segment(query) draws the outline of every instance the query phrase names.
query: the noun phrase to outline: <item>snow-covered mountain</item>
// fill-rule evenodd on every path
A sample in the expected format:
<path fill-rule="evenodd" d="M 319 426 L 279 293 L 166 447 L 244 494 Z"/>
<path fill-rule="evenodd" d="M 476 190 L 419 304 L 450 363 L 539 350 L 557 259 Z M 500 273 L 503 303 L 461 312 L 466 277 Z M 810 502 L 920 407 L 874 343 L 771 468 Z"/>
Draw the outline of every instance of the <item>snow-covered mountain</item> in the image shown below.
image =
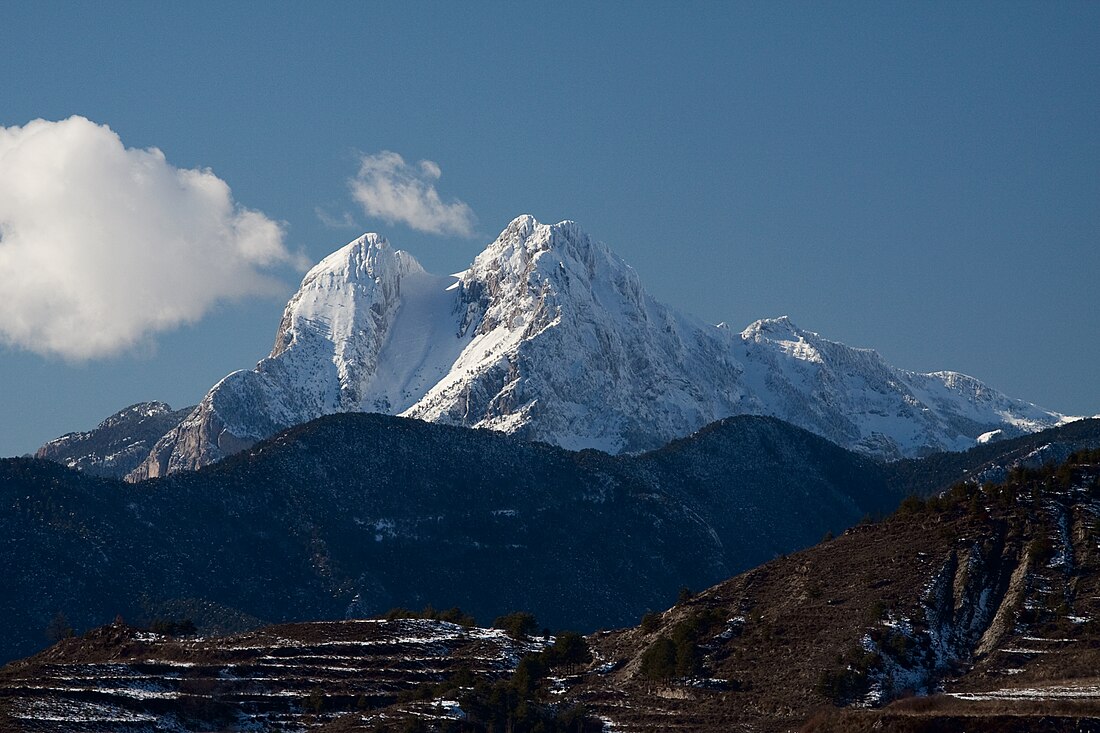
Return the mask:
<path fill-rule="evenodd" d="M 873 350 L 851 348 L 798 328 L 786 318 L 757 321 L 740 333 L 681 314 L 647 295 L 633 269 L 570 221 L 547 226 L 521 215 L 466 270 L 451 277 L 428 274 L 409 254 L 392 248 L 380 235 L 366 234 L 315 265 L 285 309 L 272 352 L 253 369 L 234 372 L 215 385 L 191 414 L 159 440 L 146 461 L 129 476 L 134 480 L 201 467 L 287 427 L 336 411 L 375 411 L 457 425 L 492 429 L 575 449 L 591 447 L 614 453 L 650 450 L 723 417 L 740 414 L 773 415 L 868 455 L 891 458 L 967 448 L 982 434 L 999 429 L 1005 437 L 1050 427 L 1068 418 L 994 391 L 973 378 L 953 372 L 915 373 L 891 367 Z"/>

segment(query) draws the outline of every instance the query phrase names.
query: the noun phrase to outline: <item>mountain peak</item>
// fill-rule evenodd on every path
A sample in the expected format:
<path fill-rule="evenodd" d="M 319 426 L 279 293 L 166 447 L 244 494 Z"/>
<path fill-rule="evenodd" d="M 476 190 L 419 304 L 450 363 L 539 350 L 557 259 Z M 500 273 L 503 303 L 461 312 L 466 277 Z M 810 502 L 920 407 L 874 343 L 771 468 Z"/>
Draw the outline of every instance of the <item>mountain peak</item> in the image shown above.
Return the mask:
<path fill-rule="evenodd" d="M 748 326 L 742 333 L 742 337 L 747 340 L 790 340 L 795 341 L 817 335 L 802 330 L 786 315 L 773 318 L 759 319 Z"/>
<path fill-rule="evenodd" d="M 141 464 L 157 440 L 189 414 L 194 406 L 175 411 L 165 402 L 153 401 L 131 405 L 106 418 L 90 431 L 69 433 L 47 443 L 37 450 L 36 455 L 94 475 L 121 478 Z"/>
<path fill-rule="evenodd" d="M 416 259 L 406 252 L 393 249 L 385 237 L 376 233 L 365 233 L 324 258 L 305 275 L 302 286 L 322 276 L 335 276 L 346 281 L 359 281 L 366 279 L 380 280 L 393 278 L 413 272 L 422 272 L 423 268 Z"/>
<path fill-rule="evenodd" d="M 501 235 L 502 238 L 506 234 L 511 232 L 521 236 L 528 236 L 536 228 L 543 225 L 531 214 L 521 214 L 513 219 L 505 228 Z"/>
<path fill-rule="evenodd" d="M 415 274 L 423 274 L 424 270 L 417 260 L 405 251 L 393 249 L 384 236 L 376 233 L 366 233 L 327 256 L 306 274 L 297 292 L 288 303 L 277 333 L 271 357 L 276 357 L 310 331 L 341 349 L 366 333 L 377 330 L 370 316 L 371 308 L 380 313 L 396 308 L 400 295 L 402 279 Z"/>
<path fill-rule="evenodd" d="M 527 213 L 512 220 L 496 239 L 476 259 L 485 262 L 506 260 L 517 264 L 531 262 L 540 258 L 543 253 L 554 252 L 561 260 L 591 261 L 594 251 L 608 256 L 611 252 L 603 245 L 591 239 L 577 223 L 571 220 L 564 220 L 554 224 L 543 224 Z"/>

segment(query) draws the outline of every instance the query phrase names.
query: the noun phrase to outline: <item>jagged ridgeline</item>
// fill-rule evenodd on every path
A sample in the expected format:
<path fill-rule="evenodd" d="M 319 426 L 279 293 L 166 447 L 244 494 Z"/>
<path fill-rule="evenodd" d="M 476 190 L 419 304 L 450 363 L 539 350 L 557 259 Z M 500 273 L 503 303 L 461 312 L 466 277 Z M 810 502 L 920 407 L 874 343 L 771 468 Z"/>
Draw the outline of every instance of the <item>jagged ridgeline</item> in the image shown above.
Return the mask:
<path fill-rule="evenodd" d="M 395 249 L 382 237 L 369 233 L 333 253 L 309 271 L 284 311 L 271 353 L 253 369 L 235 371 L 213 386 L 195 409 L 164 432 L 129 476 L 133 481 L 201 467 L 285 429 L 326 414 L 362 411 L 402 415 L 439 423 L 490 429 L 571 449 L 597 448 L 614 454 L 652 450 L 727 416 L 753 414 L 775 416 L 864 455 L 892 459 L 972 447 L 976 441 L 1015 436 L 1060 424 L 1066 417 L 1006 396 L 965 375 L 946 371 L 922 374 L 889 366 L 876 352 L 832 342 L 783 318 L 759 320 L 740 332 L 701 321 L 655 300 L 646 292 L 636 272 L 608 248 L 568 221 L 548 226 L 521 215 L 461 273 L 444 277 L 426 272 L 409 253 Z M 64 456 L 82 466 L 95 462 L 95 455 Z"/>
<path fill-rule="evenodd" d="M 397 613 L 386 621 L 295 624 L 227 637 L 197 637 L 179 628 L 152 634 L 117 624 L 74 638 L 0 672 L 0 721 L 14 729 L 79 730 L 232 729 L 355 731 L 593 731 L 597 730 L 726 732 L 985 731 L 1072 733 L 1097 730 L 1100 704 L 1095 672 L 1100 664 L 1100 556 L 1096 540 L 1100 509 L 1100 451 L 1078 452 L 1062 465 L 1010 467 L 1004 483 L 959 482 L 932 498 L 911 497 L 887 520 L 861 524 L 808 550 L 781 557 L 694 595 L 684 589 L 672 609 L 645 615 L 637 626 L 588 636 L 541 637 L 534 620 L 520 613 L 497 621 L 508 633 Z M 442 614 L 469 623 L 461 613 Z"/>

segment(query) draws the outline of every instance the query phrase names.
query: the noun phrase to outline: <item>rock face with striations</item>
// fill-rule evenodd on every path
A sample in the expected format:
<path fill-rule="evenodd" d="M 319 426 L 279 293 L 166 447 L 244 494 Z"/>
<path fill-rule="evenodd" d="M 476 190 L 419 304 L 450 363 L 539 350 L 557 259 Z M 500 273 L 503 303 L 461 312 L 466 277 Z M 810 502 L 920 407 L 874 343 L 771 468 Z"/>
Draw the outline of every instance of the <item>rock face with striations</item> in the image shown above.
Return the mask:
<path fill-rule="evenodd" d="M 980 435 L 999 429 L 1008 437 L 1057 425 L 1065 417 L 994 391 L 973 378 L 953 372 L 920 374 L 890 367 L 875 351 L 847 347 L 798 328 L 787 318 L 756 321 L 740 334 L 681 314 L 648 296 L 633 269 L 571 221 L 546 226 L 525 215 L 514 220 L 466 271 L 450 277 L 429 274 L 407 253 L 393 249 L 382 237 L 368 233 L 329 256 L 310 271 L 285 310 L 271 354 L 252 370 L 235 371 L 212 388 L 195 410 L 159 440 L 131 481 L 204 466 L 285 428 L 326 414 L 354 411 L 383 412 L 456 425 L 492 429 L 573 449 L 595 448 L 614 453 L 650 450 L 723 417 L 741 414 L 773 415 L 868 455 L 887 459 L 970 447 Z"/>

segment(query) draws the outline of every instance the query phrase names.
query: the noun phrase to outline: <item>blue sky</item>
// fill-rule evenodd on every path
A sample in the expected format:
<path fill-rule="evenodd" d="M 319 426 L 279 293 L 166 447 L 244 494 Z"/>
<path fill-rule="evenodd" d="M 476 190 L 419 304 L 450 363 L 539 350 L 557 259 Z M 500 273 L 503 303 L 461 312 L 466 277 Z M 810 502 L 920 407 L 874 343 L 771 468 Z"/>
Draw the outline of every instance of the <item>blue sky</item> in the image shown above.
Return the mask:
<path fill-rule="evenodd" d="M 115 409 L 148 398 L 189 405 L 229 371 L 250 367 L 268 352 L 284 304 L 300 279 L 300 256 L 314 262 L 364 231 L 380 231 L 435 272 L 460 270 L 516 215 L 529 212 L 545 222 L 572 218 L 631 263 L 657 298 L 712 321 L 743 327 L 757 318 L 789 314 L 800 326 L 852 345 L 873 347 L 901 368 L 962 370 L 1011 395 L 1071 414 L 1100 414 L 1096 369 L 1100 355 L 1100 3 L 797 3 L 472 3 L 201 4 L 36 2 L 6 5 L 0 59 L 0 127 L 21 128 L 37 117 L 57 122 L 78 114 L 113 130 L 127 149 L 159 148 L 172 169 L 206 169 L 230 187 L 233 201 L 282 226 L 281 249 L 258 266 L 250 254 L 226 271 L 248 285 L 249 297 L 234 301 L 211 296 L 200 308 L 116 351 L 104 346 L 93 358 L 37 354 L 19 345 L 0 346 L 0 455 L 20 454 L 65 431 L 89 428 Z M 368 214 L 348 191 L 363 156 L 384 152 L 436 163 L 442 175 L 432 182 L 444 203 L 465 202 L 477 222 L 436 235 Z M 154 294 L 182 268 L 158 264 L 101 236 L 105 250 L 88 253 Z M 220 239 L 188 260 L 223 268 Z M 21 295 L 0 303 L 0 322 L 22 317 Z M 29 280 L 24 278 L 0 293 L 26 293 Z M 73 207 L 45 217 L 66 220 Z"/>

